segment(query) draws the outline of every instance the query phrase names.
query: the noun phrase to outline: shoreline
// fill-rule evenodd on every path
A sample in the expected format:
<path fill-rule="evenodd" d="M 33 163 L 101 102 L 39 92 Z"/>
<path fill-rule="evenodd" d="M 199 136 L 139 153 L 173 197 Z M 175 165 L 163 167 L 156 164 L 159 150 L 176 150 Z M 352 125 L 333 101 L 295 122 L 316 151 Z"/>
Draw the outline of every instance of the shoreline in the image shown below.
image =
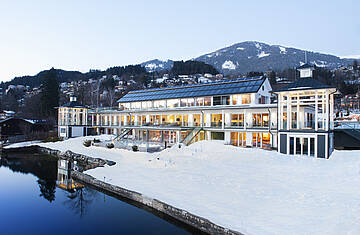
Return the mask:
<path fill-rule="evenodd" d="M 78 180 L 103 191 L 108 193 L 113 194 L 152 209 L 171 217 L 178 221 L 197 229 L 203 232 L 211 234 L 233 234 L 240 235 L 241 233 L 218 225 L 205 218 L 198 216 L 187 211 L 170 205 L 159 200 L 149 197 L 138 192 L 129 190 L 125 188 L 107 183 L 85 173 L 71 170 L 71 175 L 73 179 Z M 85 161 L 86 163 L 91 165 L 91 168 L 103 167 L 105 165 L 113 166 L 115 162 L 110 161 L 99 158 L 95 158 L 80 154 L 75 153 L 69 150 L 64 153 L 61 151 L 35 145 L 23 147 L 3 149 L 4 153 L 9 152 L 35 151 L 48 154 L 60 158 L 64 158 L 70 160 L 78 160 Z"/>

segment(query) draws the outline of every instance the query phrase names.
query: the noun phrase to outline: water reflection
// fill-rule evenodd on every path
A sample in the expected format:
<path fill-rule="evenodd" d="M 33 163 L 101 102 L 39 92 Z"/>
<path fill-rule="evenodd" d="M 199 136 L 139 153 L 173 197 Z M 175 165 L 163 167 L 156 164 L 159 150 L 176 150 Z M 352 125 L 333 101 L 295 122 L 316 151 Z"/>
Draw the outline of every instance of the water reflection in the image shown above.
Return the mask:
<path fill-rule="evenodd" d="M 74 167 L 74 169 L 78 169 L 77 165 L 67 160 L 59 159 L 57 163 L 57 179 L 56 183 L 57 187 L 58 187 L 69 192 L 73 192 L 76 190 L 74 189 L 79 189 L 84 187 L 85 186 L 77 182 L 71 178 L 71 171 Z"/>
<path fill-rule="evenodd" d="M 190 232 L 198 235 L 198 231 L 166 216 L 130 202 L 123 201 L 88 187 L 71 179 L 70 170 L 81 166 L 64 160 L 59 160 L 51 156 L 39 154 L 25 154 L 13 153 L 5 158 L 0 158 L 0 186 L 3 190 L 0 196 L 0 234 L 50 234 L 54 235 L 71 234 L 84 234 L 88 235 L 97 234 L 185 234 Z"/>
<path fill-rule="evenodd" d="M 57 160 L 51 156 L 37 155 L 36 154 L 31 157 L 27 157 L 21 154 L 13 154 L 9 157 L 0 159 L 0 167 L 3 166 L 8 168 L 15 172 L 26 174 L 32 174 L 38 178 L 37 182 L 39 186 L 40 192 L 39 196 L 45 199 L 50 202 L 55 200 L 56 187 L 57 173 Z"/>
<path fill-rule="evenodd" d="M 56 185 L 67 192 L 67 200 L 64 201 L 64 205 L 76 214 L 82 217 L 84 216 L 91 204 L 96 198 L 98 193 L 97 191 L 90 188 L 87 188 L 83 185 L 79 183 L 71 178 L 71 170 L 76 170 L 80 169 L 76 162 L 75 163 L 64 159 L 59 159 L 57 163 L 58 166 L 57 171 L 57 178 Z"/>

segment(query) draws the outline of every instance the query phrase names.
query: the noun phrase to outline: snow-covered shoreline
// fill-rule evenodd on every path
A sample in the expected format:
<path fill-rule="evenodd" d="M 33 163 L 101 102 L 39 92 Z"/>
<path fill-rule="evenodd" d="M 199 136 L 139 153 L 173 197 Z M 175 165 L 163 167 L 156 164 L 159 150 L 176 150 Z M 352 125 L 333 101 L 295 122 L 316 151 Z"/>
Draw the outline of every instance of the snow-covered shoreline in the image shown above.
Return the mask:
<path fill-rule="evenodd" d="M 360 151 L 335 151 L 329 160 L 283 155 L 275 152 L 258 149 L 247 149 L 225 145 L 220 141 L 203 141 L 180 149 L 176 147 L 157 153 L 148 153 L 134 152 L 118 149 L 109 149 L 98 147 L 83 147 L 82 141 L 91 137 L 80 137 L 61 142 L 51 143 L 37 143 L 38 146 L 64 151 L 68 150 L 89 156 L 111 160 L 118 163 L 114 166 L 107 166 L 90 170 L 86 173 L 96 178 L 118 186 L 141 193 L 210 220 L 214 223 L 246 234 L 344 234 L 360 234 L 360 193 L 358 189 L 360 182 Z M 108 139 L 112 136 L 102 136 L 95 138 Z"/>

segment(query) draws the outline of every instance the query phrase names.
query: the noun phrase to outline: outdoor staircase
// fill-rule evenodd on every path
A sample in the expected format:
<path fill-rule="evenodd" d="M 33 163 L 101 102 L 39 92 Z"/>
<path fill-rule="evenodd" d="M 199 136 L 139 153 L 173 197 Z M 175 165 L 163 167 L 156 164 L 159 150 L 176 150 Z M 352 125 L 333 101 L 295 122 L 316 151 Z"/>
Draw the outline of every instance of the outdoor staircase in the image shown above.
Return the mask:
<path fill-rule="evenodd" d="M 188 146 L 195 137 L 199 134 L 202 129 L 202 127 L 195 127 L 197 128 L 193 128 L 191 132 L 181 141 L 181 143 L 187 146 Z"/>
<path fill-rule="evenodd" d="M 343 132 L 349 135 L 358 140 L 359 140 L 359 144 L 360 142 L 360 130 L 354 129 L 344 129 Z"/>
<path fill-rule="evenodd" d="M 125 138 L 132 130 L 133 129 L 126 129 L 123 131 L 112 140 L 114 141 L 119 141 Z"/>
<path fill-rule="evenodd" d="M 345 123 L 342 123 L 342 128 L 336 128 L 334 129 L 335 139 L 335 147 L 341 149 L 348 148 L 352 149 L 356 148 L 356 149 L 360 148 L 360 130 L 357 125 L 353 125 Z"/>

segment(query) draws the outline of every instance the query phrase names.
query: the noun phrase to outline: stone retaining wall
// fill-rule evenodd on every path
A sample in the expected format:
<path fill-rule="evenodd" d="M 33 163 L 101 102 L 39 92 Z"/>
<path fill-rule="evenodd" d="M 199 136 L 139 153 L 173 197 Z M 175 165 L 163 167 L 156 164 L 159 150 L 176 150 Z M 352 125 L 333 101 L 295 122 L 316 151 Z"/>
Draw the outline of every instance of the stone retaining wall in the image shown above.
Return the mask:
<path fill-rule="evenodd" d="M 52 155 L 62 159 L 81 162 L 85 164 L 89 164 L 95 168 L 96 167 L 107 165 L 106 164 L 111 166 L 116 164 L 115 162 L 99 158 L 95 158 L 80 154 L 75 153 L 69 150 L 65 152 L 64 153 L 58 150 L 55 150 L 48 148 L 38 146 L 38 151 L 44 153 Z"/>
<path fill-rule="evenodd" d="M 76 171 L 72 171 L 71 176 L 76 180 L 78 180 L 95 187 L 111 193 L 131 200 L 145 205 L 156 210 L 161 212 L 178 220 L 184 223 L 194 227 L 204 232 L 211 234 L 241 234 L 241 233 L 231 230 L 222 227 L 215 224 L 204 218 L 195 215 L 155 199 L 150 198 L 137 192 L 128 190 L 99 180 L 87 174 Z"/>

